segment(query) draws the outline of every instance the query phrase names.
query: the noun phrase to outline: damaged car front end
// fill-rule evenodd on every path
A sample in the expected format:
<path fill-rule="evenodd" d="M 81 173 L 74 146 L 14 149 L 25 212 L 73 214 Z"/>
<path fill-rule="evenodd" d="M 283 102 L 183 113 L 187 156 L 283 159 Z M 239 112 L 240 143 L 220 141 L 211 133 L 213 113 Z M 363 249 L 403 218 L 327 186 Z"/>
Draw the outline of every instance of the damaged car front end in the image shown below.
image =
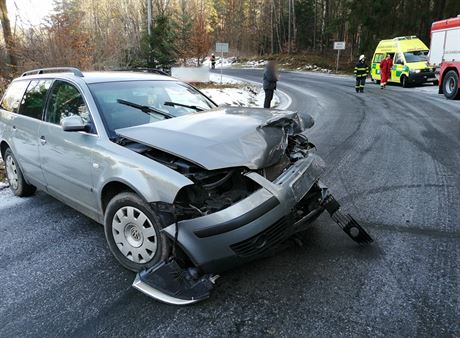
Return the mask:
<path fill-rule="evenodd" d="M 306 230 L 321 213 L 327 211 L 336 222 L 352 239 L 361 244 L 370 243 L 372 239 L 351 216 L 342 213 L 338 204 L 321 180 L 325 165 L 305 133 L 314 123 L 310 116 L 294 112 L 266 109 L 218 106 L 195 88 L 176 79 L 160 75 L 125 72 L 83 72 L 73 68 L 50 68 L 31 71 L 14 80 L 2 101 L 9 103 L 0 107 L 0 153 L 5 162 L 11 190 L 17 196 L 28 196 L 38 188 L 103 225 L 108 247 L 115 258 L 122 266 L 137 273 L 133 286 L 148 295 L 163 302 L 180 305 L 191 304 L 209 297 L 219 273 L 246 262 L 273 253 L 295 234 Z M 22 114 L 24 93 L 42 81 L 53 83 L 40 92 L 41 117 L 34 119 Z M 40 138 L 29 131 L 40 132 Z"/>
<path fill-rule="evenodd" d="M 268 254 L 293 235 L 305 230 L 325 209 L 351 238 L 359 243 L 370 243 L 373 239 L 349 216 L 341 213 L 337 202 L 320 179 L 325 167 L 324 161 L 314 152 L 314 145 L 309 142 L 304 131 L 313 124 L 311 117 L 302 117 L 297 113 L 258 109 L 222 108 L 207 113 L 190 115 L 176 119 L 174 125 L 168 120 L 147 126 L 142 126 L 116 131 L 124 138 L 145 146 L 142 154 L 180 173 L 194 183 L 180 189 L 173 203 L 153 202 L 152 207 L 161 218 L 164 225 L 163 231 L 172 243 L 173 253 L 170 258 L 138 274 L 133 286 L 152 297 L 168 303 L 179 304 L 188 304 L 207 298 L 216 278 L 216 274 L 251 260 Z M 164 135 L 174 135 L 190 146 L 184 148 L 165 138 Z M 226 126 L 237 126 L 236 131 L 226 130 Z"/>

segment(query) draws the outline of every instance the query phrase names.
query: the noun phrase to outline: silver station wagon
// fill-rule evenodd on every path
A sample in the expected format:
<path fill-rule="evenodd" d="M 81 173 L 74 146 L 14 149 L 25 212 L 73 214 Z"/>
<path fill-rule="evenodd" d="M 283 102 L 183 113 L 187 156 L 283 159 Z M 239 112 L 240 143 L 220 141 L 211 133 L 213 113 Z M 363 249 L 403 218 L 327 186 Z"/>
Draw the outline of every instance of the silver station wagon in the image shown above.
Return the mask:
<path fill-rule="evenodd" d="M 11 190 L 18 196 L 29 196 L 39 188 L 103 225 L 108 246 L 122 266 L 138 273 L 132 286 L 152 297 L 171 304 L 189 304 L 208 298 L 217 278 L 217 273 L 253 259 L 272 253 L 287 239 L 304 230 L 325 210 L 353 240 L 361 244 L 373 242 L 371 238 L 351 216 L 340 212 L 338 203 L 319 180 L 325 165 L 308 140 L 305 130 L 313 125 L 312 117 L 294 112 L 253 108 L 219 107 L 194 87 L 168 76 L 131 72 L 82 72 L 75 68 L 47 68 L 27 72 L 12 82 L 1 100 L 0 115 L 0 146 Z"/>

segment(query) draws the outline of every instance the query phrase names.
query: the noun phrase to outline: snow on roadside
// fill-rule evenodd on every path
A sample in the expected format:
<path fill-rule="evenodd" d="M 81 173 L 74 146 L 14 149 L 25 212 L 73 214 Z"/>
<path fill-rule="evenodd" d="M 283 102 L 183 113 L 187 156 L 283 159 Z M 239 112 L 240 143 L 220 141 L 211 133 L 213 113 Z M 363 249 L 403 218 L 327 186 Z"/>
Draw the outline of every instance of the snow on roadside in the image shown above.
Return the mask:
<path fill-rule="evenodd" d="M 263 107 L 264 97 L 265 94 L 261 85 L 252 84 L 226 76 L 222 76 L 222 88 L 203 88 L 201 91 L 219 105 L 225 105 L 247 107 Z M 220 84 L 221 74 L 211 73 L 210 75 L 211 83 L 216 84 Z M 272 101 L 272 108 L 277 107 L 280 103 L 280 98 L 275 94 Z M 225 85 L 229 85 L 229 87 L 225 87 Z"/>

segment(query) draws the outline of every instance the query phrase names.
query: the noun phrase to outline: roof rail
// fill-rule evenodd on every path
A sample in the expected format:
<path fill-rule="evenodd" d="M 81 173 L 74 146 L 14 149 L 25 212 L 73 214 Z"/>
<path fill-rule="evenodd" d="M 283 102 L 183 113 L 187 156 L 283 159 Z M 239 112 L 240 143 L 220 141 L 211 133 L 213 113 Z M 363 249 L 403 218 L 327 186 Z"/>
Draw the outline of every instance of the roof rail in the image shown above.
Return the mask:
<path fill-rule="evenodd" d="M 418 37 L 414 35 L 410 36 L 406 36 L 396 37 L 392 39 L 394 40 L 408 40 L 415 39 Z"/>
<path fill-rule="evenodd" d="M 80 77 L 84 77 L 83 73 L 77 68 L 71 67 L 54 67 L 50 68 L 44 68 L 36 69 L 24 72 L 21 76 L 35 75 L 40 74 L 50 73 L 69 72 L 73 73 L 76 76 Z"/>
<path fill-rule="evenodd" d="M 137 67 L 131 68 L 127 67 L 129 68 L 116 68 L 111 70 L 116 71 L 124 71 L 137 72 L 152 73 L 161 75 L 170 76 L 170 74 L 166 71 L 164 69 L 145 67 Z"/>

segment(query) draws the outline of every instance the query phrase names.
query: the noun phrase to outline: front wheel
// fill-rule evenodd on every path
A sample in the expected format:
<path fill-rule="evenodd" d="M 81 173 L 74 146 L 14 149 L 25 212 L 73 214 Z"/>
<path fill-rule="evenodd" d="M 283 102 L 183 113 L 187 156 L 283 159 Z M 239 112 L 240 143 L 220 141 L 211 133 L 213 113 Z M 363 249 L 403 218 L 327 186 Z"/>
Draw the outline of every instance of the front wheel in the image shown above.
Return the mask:
<path fill-rule="evenodd" d="M 36 191 L 36 187 L 27 183 L 17 161 L 10 148 L 8 148 L 4 154 L 5 165 L 8 182 L 11 190 L 16 196 L 23 197 L 30 196 Z"/>
<path fill-rule="evenodd" d="M 403 88 L 408 88 L 409 86 L 408 80 L 407 76 L 403 75 L 402 74 L 400 81 Z"/>
<path fill-rule="evenodd" d="M 447 73 L 444 77 L 442 85 L 443 91 L 444 94 L 447 99 L 456 99 L 460 98 L 460 91 L 458 87 L 459 85 L 459 77 L 457 73 L 453 70 L 452 70 L 448 72 Z"/>
<path fill-rule="evenodd" d="M 148 268 L 169 257 L 169 244 L 164 234 L 161 233 L 161 225 L 159 217 L 157 216 L 147 203 L 134 193 L 128 192 L 118 194 L 110 201 L 105 212 L 104 223 L 105 235 L 110 249 L 112 253 L 122 266 L 130 270 L 137 272 L 143 269 Z"/>

